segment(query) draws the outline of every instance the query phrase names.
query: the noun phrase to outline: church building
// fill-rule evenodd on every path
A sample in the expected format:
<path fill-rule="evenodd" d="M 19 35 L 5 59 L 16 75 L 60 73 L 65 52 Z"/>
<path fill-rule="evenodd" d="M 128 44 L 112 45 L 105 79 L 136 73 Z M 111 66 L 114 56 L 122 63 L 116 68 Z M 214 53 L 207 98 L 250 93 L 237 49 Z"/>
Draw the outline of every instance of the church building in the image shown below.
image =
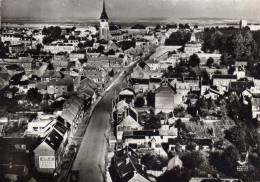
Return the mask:
<path fill-rule="evenodd" d="M 100 40 L 109 40 L 109 33 L 110 35 L 109 28 L 109 24 L 108 20 L 109 20 L 107 13 L 106 14 L 105 0 L 103 0 L 103 8 L 100 18 L 100 26 L 99 35 Z"/>
<path fill-rule="evenodd" d="M 105 1 L 105 0 L 103 0 L 103 9 L 100 18 L 99 36 L 99 39 L 102 40 L 108 41 L 109 40 L 114 40 L 119 41 L 124 39 L 125 33 L 126 32 L 123 32 L 119 26 L 112 23 L 110 25 L 109 20 L 106 10 Z"/>

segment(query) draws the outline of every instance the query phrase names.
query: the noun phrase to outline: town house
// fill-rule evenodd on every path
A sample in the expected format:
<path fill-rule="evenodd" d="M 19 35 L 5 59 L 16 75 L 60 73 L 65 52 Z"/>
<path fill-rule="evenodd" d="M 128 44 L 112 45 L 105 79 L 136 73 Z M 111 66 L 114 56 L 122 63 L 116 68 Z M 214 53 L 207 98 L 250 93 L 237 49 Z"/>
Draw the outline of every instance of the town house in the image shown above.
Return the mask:
<path fill-rule="evenodd" d="M 228 89 L 228 85 L 229 87 L 230 82 L 233 82 L 237 80 L 237 76 L 235 75 L 228 75 L 216 74 L 212 76 L 213 84 L 214 85 L 218 87 L 218 89 L 222 90 L 223 91 L 227 91 Z"/>
<path fill-rule="evenodd" d="M 67 145 L 68 135 L 67 130 L 68 130 L 64 125 L 64 124 L 59 121 L 60 122 L 57 122 L 53 129 L 46 137 L 40 145 L 34 149 L 35 164 L 37 171 L 44 173 L 47 173 L 52 174 L 55 170 L 60 164 L 62 159 L 62 155 L 64 151 L 65 146 Z"/>
<path fill-rule="evenodd" d="M 174 104 L 175 92 L 174 88 L 170 85 L 168 81 L 163 81 L 158 89 L 156 89 L 155 100 L 155 113 L 163 112 L 167 113 L 172 112 L 175 106 Z"/>

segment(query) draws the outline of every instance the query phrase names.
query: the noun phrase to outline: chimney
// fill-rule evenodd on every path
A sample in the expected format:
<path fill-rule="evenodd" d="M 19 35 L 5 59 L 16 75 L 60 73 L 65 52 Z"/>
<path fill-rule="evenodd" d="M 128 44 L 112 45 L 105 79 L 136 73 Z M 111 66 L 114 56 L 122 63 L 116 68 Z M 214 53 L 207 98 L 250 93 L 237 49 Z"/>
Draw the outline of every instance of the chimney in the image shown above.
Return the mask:
<path fill-rule="evenodd" d="M 142 170 L 145 171 L 145 167 L 146 166 L 142 165 Z"/>
<path fill-rule="evenodd" d="M 126 160 L 126 164 L 130 163 L 130 160 L 127 156 Z"/>
<path fill-rule="evenodd" d="M 138 162 L 138 164 L 142 165 L 141 164 L 141 159 L 139 157 Z"/>

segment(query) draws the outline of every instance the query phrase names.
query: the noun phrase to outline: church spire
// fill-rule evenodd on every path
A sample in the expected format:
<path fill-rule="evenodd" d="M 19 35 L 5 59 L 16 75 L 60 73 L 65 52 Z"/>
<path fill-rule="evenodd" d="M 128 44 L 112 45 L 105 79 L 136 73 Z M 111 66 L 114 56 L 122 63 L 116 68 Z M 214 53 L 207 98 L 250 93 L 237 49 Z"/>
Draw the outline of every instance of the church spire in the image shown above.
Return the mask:
<path fill-rule="evenodd" d="M 108 20 L 108 16 L 106 12 L 105 0 L 103 0 L 103 9 L 101 14 L 100 19 Z"/>

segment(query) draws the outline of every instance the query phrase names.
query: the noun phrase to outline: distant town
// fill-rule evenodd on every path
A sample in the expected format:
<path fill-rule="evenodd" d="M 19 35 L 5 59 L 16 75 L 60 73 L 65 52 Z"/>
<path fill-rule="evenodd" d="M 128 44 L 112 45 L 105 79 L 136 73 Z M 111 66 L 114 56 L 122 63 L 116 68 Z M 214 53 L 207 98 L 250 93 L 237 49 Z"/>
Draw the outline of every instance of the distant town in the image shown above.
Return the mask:
<path fill-rule="evenodd" d="M 191 23 L 113 23 L 106 8 L 106 2 L 103 1 L 99 24 L 91 23 L 85 26 L 45 24 L 22 25 L 9 23 L 2 24 L 0 42 L 0 182 L 6 182 L 260 182 L 260 25 L 241 20 L 234 23 L 201 24 Z"/>

